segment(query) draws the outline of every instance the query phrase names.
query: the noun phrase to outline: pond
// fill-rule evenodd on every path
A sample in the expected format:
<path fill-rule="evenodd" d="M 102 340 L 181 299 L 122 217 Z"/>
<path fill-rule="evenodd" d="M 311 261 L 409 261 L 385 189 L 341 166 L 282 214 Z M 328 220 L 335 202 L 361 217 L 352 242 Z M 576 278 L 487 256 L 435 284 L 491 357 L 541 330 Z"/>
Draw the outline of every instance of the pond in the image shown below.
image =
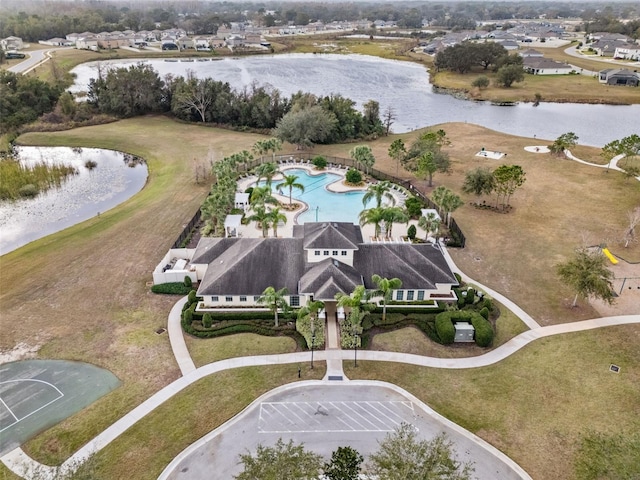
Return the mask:
<path fill-rule="evenodd" d="M 147 177 L 147 168 L 145 163 L 134 157 L 120 152 L 91 148 L 75 149 L 64 147 L 18 147 L 17 151 L 20 161 L 26 165 L 42 162 L 53 164 L 58 163 L 74 166 L 78 171 L 78 175 L 72 175 L 58 188 L 53 188 L 32 199 L 24 199 L 13 202 L 9 201 L 0 202 L 0 255 L 7 253 L 35 240 L 59 231 L 93 217 L 114 207 L 128 199 L 144 187 Z M 95 168 L 89 169 L 84 165 L 89 159 L 97 163 Z"/>
<path fill-rule="evenodd" d="M 476 102 L 458 99 L 449 95 L 434 93 L 424 66 L 414 63 L 388 60 L 362 55 L 307 54 L 272 55 L 217 59 L 213 61 L 165 61 L 161 59 L 143 60 L 163 77 L 168 74 L 186 76 L 189 71 L 199 78 L 209 77 L 226 82 L 238 90 L 255 82 L 260 85 L 270 85 L 288 96 L 301 90 L 319 95 L 340 94 L 354 100 L 360 107 L 370 99 L 379 101 L 382 113 L 390 105 L 398 116 L 392 128 L 397 134 L 432 125 L 449 122 L 468 122 L 509 134 L 551 140 L 570 130 L 578 135 L 580 144 L 600 146 L 612 141 L 640 131 L 640 105 L 624 106 L 553 103 L 542 103 L 537 107 L 524 103 L 508 107 L 495 106 L 487 102 Z M 72 70 L 77 80 L 71 91 L 87 91 L 90 79 L 97 77 L 98 68 L 129 66 L 140 60 L 120 61 L 81 64 Z"/>

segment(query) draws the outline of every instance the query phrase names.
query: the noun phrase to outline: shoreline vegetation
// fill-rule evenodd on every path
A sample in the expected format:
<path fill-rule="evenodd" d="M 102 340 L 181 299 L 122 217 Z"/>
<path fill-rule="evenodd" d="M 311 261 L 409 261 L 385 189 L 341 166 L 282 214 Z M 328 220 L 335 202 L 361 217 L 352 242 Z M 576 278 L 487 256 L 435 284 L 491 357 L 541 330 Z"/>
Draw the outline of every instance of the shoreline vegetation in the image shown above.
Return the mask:
<path fill-rule="evenodd" d="M 56 164 L 52 165 L 45 162 L 39 162 L 31 166 L 25 166 L 17 159 L 10 157 L 0 158 L 0 201 L 15 200 L 23 198 L 35 198 L 38 194 L 55 187 L 60 187 L 69 176 L 78 174 L 78 170 L 72 166 Z"/>

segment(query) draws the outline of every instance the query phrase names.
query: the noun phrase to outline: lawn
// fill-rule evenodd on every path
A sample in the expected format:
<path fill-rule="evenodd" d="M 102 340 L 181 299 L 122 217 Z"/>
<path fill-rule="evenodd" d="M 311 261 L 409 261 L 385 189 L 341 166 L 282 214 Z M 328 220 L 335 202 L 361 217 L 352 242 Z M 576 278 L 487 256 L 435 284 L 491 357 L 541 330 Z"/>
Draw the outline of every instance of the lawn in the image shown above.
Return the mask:
<path fill-rule="evenodd" d="M 640 325 L 629 325 L 564 335 L 536 341 L 497 365 L 477 369 L 459 370 L 441 370 L 390 363 L 360 362 L 355 369 L 351 362 L 344 362 L 345 373 L 349 379 L 371 379 L 388 381 L 403 387 L 443 415 L 482 437 L 514 459 L 535 479 L 581 480 L 576 474 L 573 466 L 578 457 L 576 451 L 581 440 L 592 432 L 599 432 L 606 436 L 621 434 L 627 441 L 640 430 L 640 358 L 637 354 L 637 346 L 640 341 Z M 640 462 L 640 451 L 625 451 L 636 465 Z M 621 366 L 621 374 L 615 374 L 608 370 L 611 362 Z M 603 477 L 612 480 L 617 477 L 611 476 Z"/>
<path fill-rule="evenodd" d="M 259 136 L 175 122 L 162 116 L 150 116 L 64 132 L 27 134 L 18 139 L 22 144 L 87 146 L 117 149 L 146 158 L 151 172 L 144 190 L 116 208 L 82 224 L 37 241 L 2 257 L 3 287 L 0 294 L 1 348 L 8 351 L 20 342 L 40 347 L 39 357 L 88 361 L 110 370 L 123 381 L 123 387 L 28 443 L 25 450 L 39 460 L 56 464 L 118 418 L 180 375 L 166 336 L 154 333 L 157 328 L 166 325 L 166 317 L 176 298 L 151 294 L 146 286 L 151 271 L 204 199 L 209 186 L 195 184 L 194 164 L 210 161 L 251 146 Z M 467 236 L 468 248 L 451 252 L 463 271 L 512 298 L 542 323 L 553 323 L 597 316 L 595 311 L 583 303 L 577 310 L 565 307 L 572 294 L 560 284 L 553 272 L 554 264 L 568 255 L 586 233 L 597 241 L 623 221 L 627 207 L 640 203 L 640 187 L 616 172 L 604 176 L 601 171 L 547 155 L 526 154 L 522 148 L 538 140 L 506 136 L 471 124 L 443 125 L 453 143 L 448 149 L 453 163 L 451 175 L 435 174 L 434 185 L 444 184 L 459 192 L 465 170 L 481 165 L 496 166 L 494 161 L 473 157 L 479 145 L 508 152 L 510 162 L 521 164 L 527 173 L 527 183 L 513 198 L 514 211 L 507 216 L 474 209 L 467 204 L 454 214 Z M 389 144 L 397 135 L 370 142 L 378 160 L 377 167 L 395 174 L 395 164 L 385 155 Z M 143 442 L 111 468 L 124 469 L 157 451 Z M 209 362 L 219 354 L 234 356 L 233 347 L 209 354 L 204 342 L 195 347 L 199 362 Z M 315 151 L 347 156 L 352 145 L 318 147 Z M 21 281 L 10 281 L 5 272 L 12 272 Z M 239 411 L 242 405 L 236 402 L 228 411 Z M 415 133 L 400 136 L 408 143 Z M 290 348 L 264 344 L 266 348 Z"/>

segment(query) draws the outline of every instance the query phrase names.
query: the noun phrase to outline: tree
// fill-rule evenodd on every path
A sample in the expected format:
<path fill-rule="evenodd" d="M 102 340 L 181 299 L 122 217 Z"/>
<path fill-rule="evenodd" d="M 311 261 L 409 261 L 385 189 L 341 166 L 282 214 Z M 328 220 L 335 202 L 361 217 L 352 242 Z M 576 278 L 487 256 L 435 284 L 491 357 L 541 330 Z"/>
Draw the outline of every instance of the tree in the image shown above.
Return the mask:
<path fill-rule="evenodd" d="M 359 285 L 354 288 L 352 293 L 348 295 L 342 292 L 338 292 L 335 297 L 337 306 L 350 308 L 352 312 L 356 312 L 357 315 L 362 310 L 367 312 L 375 308 L 375 305 L 369 302 L 371 294 L 363 285 Z"/>
<path fill-rule="evenodd" d="M 304 194 L 305 189 L 303 184 L 297 182 L 299 176 L 293 175 L 285 175 L 283 181 L 276 185 L 276 190 L 280 191 L 284 188 L 288 188 L 289 192 L 289 205 L 293 204 L 292 203 L 292 190 L 295 188 L 299 189 Z"/>
<path fill-rule="evenodd" d="M 287 218 L 285 214 L 281 212 L 279 208 L 276 207 L 271 209 L 268 213 L 268 221 L 271 225 L 273 229 L 273 234 L 274 238 L 277 238 L 277 229 L 280 222 L 283 222 L 283 224 L 286 224 Z"/>
<path fill-rule="evenodd" d="M 627 157 L 634 157 L 640 155 L 640 135 L 636 134 L 633 134 L 618 140 L 613 141 L 605 145 L 602 149 L 601 155 L 608 161 L 609 161 L 618 155 L 623 155 Z"/>
<path fill-rule="evenodd" d="M 256 141 L 252 148 L 253 151 L 258 155 L 263 155 L 272 152 L 272 162 L 276 163 L 275 162 L 275 152 L 282 149 L 282 142 L 277 138 L 268 138 L 270 139 L 260 140 Z"/>
<path fill-rule="evenodd" d="M 392 228 L 394 223 L 408 223 L 409 217 L 404 208 L 396 206 L 392 206 L 383 209 L 382 217 L 384 221 L 385 227 L 385 238 L 392 238 Z"/>
<path fill-rule="evenodd" d="M 177 88 L 172 97 L 172 102 L 176 108 L 186 113 L 191 114 L 194 110 L 198 115 L 201 122 L 205 122 L 207 113 L 213 102 L 213 91 L 208 84 L 212 79 L 200 80 L 194 76 L 193 72 L 189 72 L 186 80 L 177 84 Z"/>
<path fill-rule="evenodd" d="M 465 178 L 462 189 L 463 192 L 469 194 L 474 194 L 478 196 L 485 195 L 490 195 L 493 191 L 495 187 L 495 178 L 492 172 L 486 167 L 479 167 L 470 171 L 465 174 Z"/>
<path fill-rule="evenodd" d="M 614 302 L 614 294 L 612 288 L 612 280 L 614 275 L 607 267 L 605 263 L 606 259 L 601 251 L 590 251 L 584 247 L 575 250 L 573 257 L 557 266 L 557 272 L 561 280 L 573 288 L 577 292 L 571 307 L 575 307 L 579 296 L 587 299 L 590 297 L 598 298 L 610 304 Z"/>
<path fill-rule="evenodd" d="M 548 147 L 551 153 L 558 155 L 565 155 L 565 151 L 577 145 L 578 137 L 574 132 L 569 132 L 561 135 L 555 140 L 553 144 Z"/>
<path fill-rule="evenodd" d="M 262 178 L 265 178 L 266 182 L 266 186 L 270 188 L 271 184 L 273 178 L 279 171 L 278 165 L 274 162 L 269 162 L 258 165 L 255 169 L 255 173 L 257 177 L 256 183 L 259 183 Z"/>
<path fill-rule="evenodd" d="M 377 137 L 383 132 L 383 126 L 380 117 L 380 107 L 378 102 L 374 100 L 370 100 L 363 105 L 363 118 L 365 133 L 367 135 Z"/>
<path fill-rule="evenodd" d="M 373 224 L 374 226 L 374 236 L 376 239 L 380 238 L 381 228 L 381 224 L 384 220 L 384 208 L 380 207 L 375 207 L 377 208 L 372 208 L 361 211 L 359 215 L 359 219 L 360 225 Z"/>
<path fill-rule="evenodd" d="M 267 305 L 270 310 L 274 313 L 275 325 L 277 328 L 279 325 L 278 310 L 281 309 L 285 311 L 288 307 L 285 296 L 287 293 L 287 288 L 282 288 L 276 291 L 274 287 L 270 286 L 265 289 L 262 294 L 257 300 L 257 303 Z"/>
<path fill-rule="evenodd" d="M 399 166 L 402 160 L 403 160 L 407 153 L 405 145 L 402 139 L 395 139 L 391 144 L 388 151 L 389 156 L 396 161 L 396 175 L 398 174 Z"/>
<path fill-rule="evenodd" d="M 445 434 L 440 434 L 430 441 L 418 439 L 415 427 L 403 422 L 393 433 L 389 433 L 379 444 L 379 449 L 369 457 L 370 465 L 367 473 L 375 478 L 390 480 L 470 480 L 474 470 L 471 463 L 461 464 L 456 458 L 456 454 L 452 442 L 448 440 Z"/>
<path fill-rule="evenodd" d="M 472 86 L 481 89 L 487 88 L 489 86 L 490 82 L 489 78 L 484 75 L 482 75 L 478 77 L 472 82 Z"/>
<path fill-rule="evenodd" d="M 510 197 L 519 187 L 523 185 L 526 180 L 526 175 L 523 169 L 518 165 L 502 165 L 494 170 L 493 175 L 495 180 L 494 189 L 497 193 L 497 202 L 499 203 L 502 197 L 502 205 L 503 209 L 509 203 Z"/>
<path fill-rule="evenodd" d="M 316 143 L 322 143 L 328 139 L 337 123 L 336 117 L 333 113 L 325 111 L 322 107 L 316 105 L 308 108 L 296 111 L 292 110 L 279 120 L 273 134 L 282 142 L 286 141 L 296 145 L 298 149 L 303 149 L 312 147 Z"/>
<path fill-rule="evenodd" d="M 277 199 L 272 195 L 272 191 L 270 187 L 265 185 L 266 186 L 258 186 L 254 187 L 251 193 L 250 200 L 251 205 L 253 210 L 258 207 L 263 207 L 267 204 L 277 205 L 279 203 Z"/>
<path fill-rule="evenodd" d="M 416 169 L 414 173 L 417 178 L 421 180 L 425 180 L 428 179 L 428 187 L 432 187 L 433 185 L 432 181 L 433 175 L 438 169 L 438 165 L 436 163 L 434 157 L 434 153 L 431 151 L 427 151 L 417 159 L 416 164 Z"/>
<path fill-rule="evenodd" d="M 372 275 L 372 282 L 376 284 L 376 289 L 373 293 L 373 296 L 381 296 L 383 300 L 383 308 L 382 321 L 384 322 L 386 319 L 386 310 L 387 304 L 392 298 L 393 289 L 394 290 L 400 289 L 402 285 L 402 281 L 397 278 L 384 278 L 376 274 Z"/>
<path fill-rule="evenodd" d="M 640 224 L 640 206 L 632 210 L 627 212 L 628 226 L 625 230 L 624 235 L 624 247 L 627 248 L 630 244 L 636 240 L 635 231 L 636 227 Z"/>
<path fill-rule="evenodd" d="M 274 447 L 266 447 L 258 445 L 255 455 L 248 453 L 240 455 L 240 462 L 244 466 L 243 472 L 233 478 L 237 480 L 279 480 L 283 479 L 292 480 L 309 480 L 318 478 L 322 464 L 320 455 L 305 450 L 303 444 L 295 445 L 291 439 L 286 445 L 280 437 Z"/>
<path fill-rule="evenodd" d="M 355 146 L 349 153 L 351 157 L 359 166 L 363 167 L 364 173 L 368 173 L 369 169 L 373 166 L 375 162 L 375 158 L 372 151 L 370 147 L 366 145 Z"/>
<path fill-rule="evenodd" d="M 439 208 L 441 215 L 447 219 L 447 226 L 450 226 L 451 213 L 464 204 L 460 197 L 450 190 L 443 186 L 438 186 L 432 193 L 432 200 Z"/>
<path fill-rule="evenodd" d="M 362 200 L 364 207 L 371 199 L 375 199 L 376 203 L 376 209 L 381 207 L 383 198 L 388 200 L 391 205 L 395 205 L 395 198 L 390 192 L 392 186 L 390 182 L 386 181 L 382 181 L 375 184 L 370 185 L 364 195 Z"/>
<path fill-rule="evenodd" d="M 498 84 L 500 84 L 506 88 L 510 88 L 514 82 L 522 82 L 524 79 L 524 71 L 521 65 L 506 65 L 499 68 L 496 75 L 496 80 Z"/>
<path fill-rule="evenodd" d="M 340 447 L 332 453 L 330 463 L 325 463 L 323 471 L 325 477 L 329 480 L 358 480 L 362 462 L 364 460 L 362 455 L 350 446 Z"/>
<path fill-rule="evenodd" d="M 430 212 L 425 216 L 421 216 L 418 222 L 419 227 L 426 231 L 425 242 L 428 238 L 430 233 L 437 235 L 440 225 L 441 221 L 438 217 L 434 212 Z"/>
<path fill-rule="evenodd" d="M 385 110 L 383 114 L 383 123 L 385 130 L 385 134 L 387 137 L 390 133 L 391 126 L 397 118 L 395 111 L 392 106 L 388 106 Z"/>
<path fill-rule="evenodd" d="M 270 212 L 267 211 L 264 205 L 258 205 L 252 207 L 254 213 L 246 219 L 250 221 L 255 221 L 261 226 L 262 230 L 263 238 L 267 238 L 268 234 L 268 230 L 270 226 L 270 221 L 271 219 Z"/>

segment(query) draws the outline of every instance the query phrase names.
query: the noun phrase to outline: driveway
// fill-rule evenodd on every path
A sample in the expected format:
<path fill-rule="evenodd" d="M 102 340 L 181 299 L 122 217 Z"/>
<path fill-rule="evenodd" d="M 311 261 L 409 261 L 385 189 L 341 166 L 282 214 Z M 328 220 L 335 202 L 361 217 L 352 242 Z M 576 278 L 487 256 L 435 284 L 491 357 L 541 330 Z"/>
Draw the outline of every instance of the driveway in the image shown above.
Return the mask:
<path fill-rule="evenodd" d="M 521 468 L 496 449 L 474 435 L 440 416 L 402 389 L 378 382 L 351 382 L 338 384 L 324 383 L 286 386 L 260 398 L 243 413 L 186 449 L 165 470 L 159 479 L 186 480 L 227 480 L 242 471 L 238 461 L 239 455 L 248 451 L 254 453 L 258 444 L 271 447 L 281 437 L 285 442 L 304 443 L 305 447 L 329 460 L 332 452 L 340 446 L 350 445 L 366 457 L 378 449 L 378 442 L 402 422 L 410 423 L 418 430 L 420 438 L 430 439 L 444 431 L 453 443 L 459 460 L 474 462 L 475 477 L 481 480 L 514 479 L 530 478 Z"/>
<path fill-rule="evenodd" d="M 15 73 L 26 73 L 34 67 L 50 58 L 49 52 L 57 50 L 68 49 L 73 47 L 59 47 L 43 50 L 37 50 L 27 51 L 23 52 L 29 55 L 25 60 L 9 68 L 8 67 L 8 71 Z"/>

